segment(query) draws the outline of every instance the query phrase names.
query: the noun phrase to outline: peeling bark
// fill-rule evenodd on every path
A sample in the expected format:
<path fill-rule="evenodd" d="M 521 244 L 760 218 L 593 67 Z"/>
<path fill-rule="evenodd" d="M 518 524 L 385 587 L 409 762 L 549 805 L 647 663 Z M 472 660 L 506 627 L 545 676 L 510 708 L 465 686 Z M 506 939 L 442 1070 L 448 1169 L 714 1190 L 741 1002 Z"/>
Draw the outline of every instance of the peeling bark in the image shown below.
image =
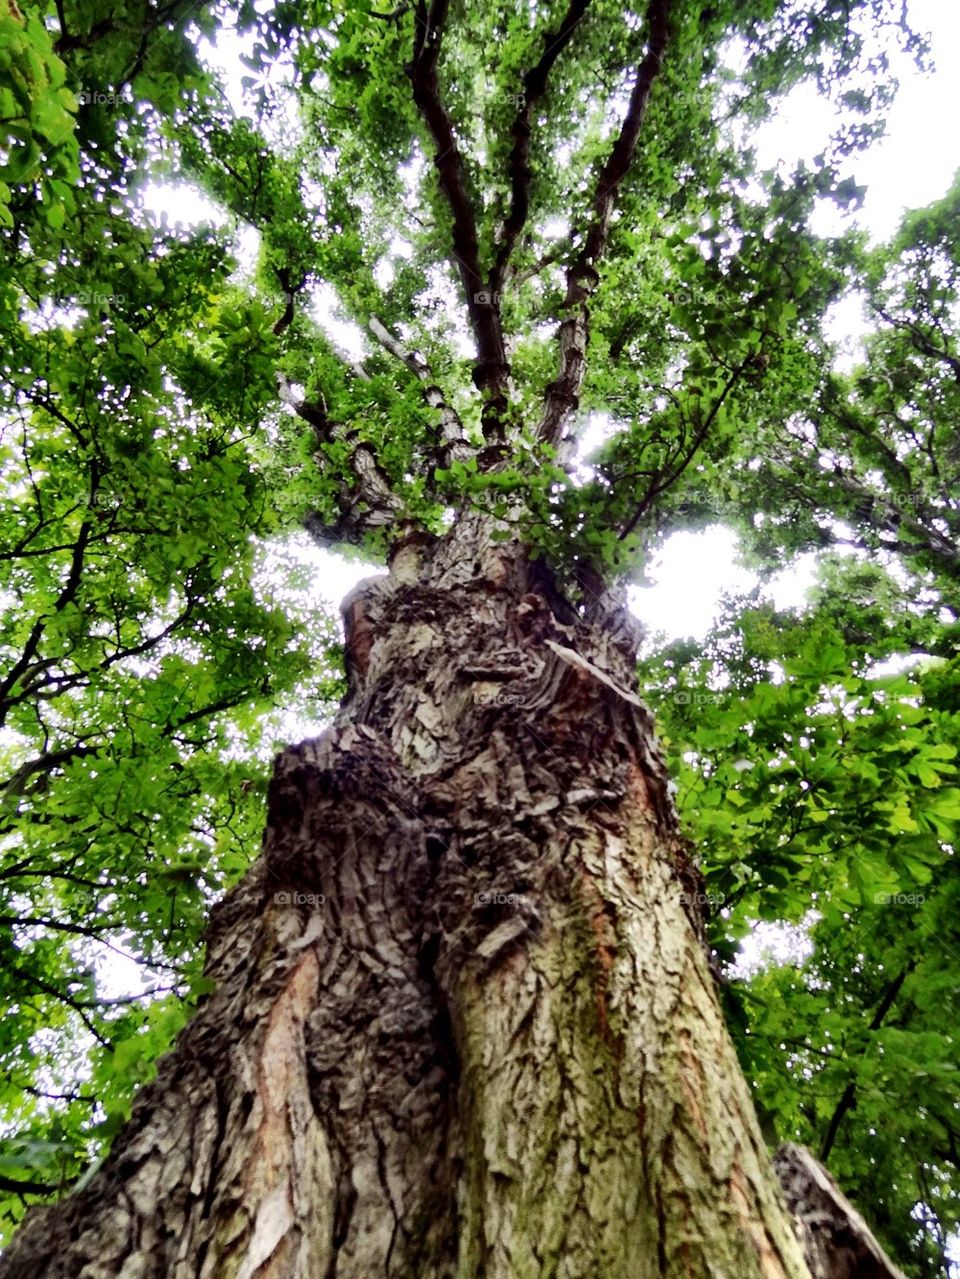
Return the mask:
<path fill-rule="evenodd" d="M 132 1118 L 97 1175 L 61 1205 L 35 1211 L 0 1262 L 1 1279 L 366 1279 L 378 1275 L 424 1279 L 651 1278 L 808 1279 L 722 1018 L 691 903 L 689 871 L 649 713 L 634 690 L 635 642 L 616 616 L 580 618 L 559 599 L 544 570 L 515 545 L 492 545 L 481 517 L 467 515 L 443 541 L 407 541 L 385 577 L 362 584 L 345 603 L 351 690 L 334 725 L 319 739 L 288 749 L 277 759 L 262 857 L 212 915 L 207 970 L 216 987 L 137 1100 Z"/>

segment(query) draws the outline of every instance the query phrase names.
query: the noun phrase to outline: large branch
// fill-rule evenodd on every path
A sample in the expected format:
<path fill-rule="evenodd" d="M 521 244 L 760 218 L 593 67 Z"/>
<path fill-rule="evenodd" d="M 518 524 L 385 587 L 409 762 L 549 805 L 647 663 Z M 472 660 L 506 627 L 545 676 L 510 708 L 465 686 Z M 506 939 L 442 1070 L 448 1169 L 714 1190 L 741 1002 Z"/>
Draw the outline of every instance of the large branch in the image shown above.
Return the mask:
<path fill-rule="evenodd" d="M 438 461 L 444 469 L 448 469 L 453 461 L 464 461 L 472 454 L 472 448 L 466 437 L 461 419 L 454 408 L 448 403 L 442 389 L 437 385 L 429 365 L 415 353 L 407 350 L 374 315 L 369 322 L 370 331 L 387 351 L 400 361 L 415 375 L 422 385 L 421 394 L 426 404 L 440 414 L 440 441 Z"/>
<path fill-rule="evenodd" d="M 334 524 L 326 524 L 317 512 L 310 512 L 305 521 L 305 527 L 321 545 L 336 542 L 362 543 L 366 531 L 396 523 L 403 506 L 402 499 L 393 491 L 388 477 L 380 466 L 373 445 L 359 439 L 357 432 L 348 430 L 340 423 L 330 419 L 325 404 L 298 399 L 286 379 L 280 374 L 278 381 L 281 399 L 303 420 L 312 427 L 319 444 L 328 444 L 335 440 L 346 442 L 352 449 L 348 465 L 352 474 L 350 484 L 341 484 L 337 499 L 338 517 Z M 318 452 L 313 457 L 321 469 L 326 456 Z"/>
<path fill-rule="evenodd" d="M 17 1194 L 50 1195 L 56 1194 L 62 1187 L 58 1184 L 51 1184 L 30 1180 L 23 1180 L 11 1178 L 0 1174 L 0 1191 Z"/>
<path fill-rule="evenodd" d="M 477 359 L 472 378 L 483 396 L 482 422 L 485 439 L 492 444 L 503 444 L 505 437 L 503 421 L 507 407 L 508 368 L 503 338 L 499 300 L 484 287 L 475 214 L 467 188 L 462 159 L 451 120 L 441 101 L 437 68 L 444 25 L 448 16 L 449 0 L 433 0 L 428 12 L 426 0 L 420 0 L 415 11 L 416 29 L 413 59 L 408 67 L 415 102 L 433 139 L 440 187 L 450 211 L 453 225 L 453 254 L 457 262 L 465 296 L 468 317 L 477 347 Z"/>
<path fill-rule="evenodd" d="M 593 208 L 593 217 L 582 249 L 568 269 L 566 294 L 563 309 L 567 314 L 558 331 L 560 354 L 558 378 L 546 388 L 544 411 L 538 429 L 539 437 L 555 446 L 559 444 L 568 423 L 579 403 L 579 393 L 584 378 L 589 316 L 589 301 L 599 282 L 598 265 L 607 246 L 610 220 L 619 188 L 633 161 L 651 90 L 660 71 L 668 43 L 671 0 L 651 0 L 647 13 L 648 36 L 647 51 L 638 68 L 627 112 L 619 134 L 598 180 Z"/>
<path fill-rule="evenodd" d="M 545 49 L 538 63 L 525 74 L 523 100 L 512 127 L 513 144 L 508 164 L 511 189 L 511 205 L 503 226 L 497 255 L 490 279 L 490 292 L 495 295 L 501 291 L 512 251 L 528 217 L 532 169 L 530 163 L 531 122 L 536 107 L 545 92 L 549 73 L 560 54 L 569 43 L 575 30 L 587 11 L 591 0 L 570 0 L 569 7 L 558 30 L 544 34 Z"/>
<path fill-rule="evenodd" d="M 38 774 L 41 775 L 38 782 L 33 784 L 31 791 L 43 789 L 50 773 L 75 759 L 96 755 L 102 748 L 102 744 L 91 746 L 83 744 L 89 737 L 69 746 L 53 751 L 48 751 L 20 765 L 8 780 L 0 783 L 0 796 L 5 798 L 23 793 L 30 779 Z"/>
<path fill-rule="evenodd" d="M 273 336 L 279 336 L 287 329 L 294 319 L 296 298 L 306 285 L 308 277 L 306 274 L 301 274 L 299 281 L 294 283 L 289 266 L 284 265 L 277 269 L 277 277 L 283 289 L 283 295 L 285 303 L 284 311 L 275 323 L 272 329 Z"/>

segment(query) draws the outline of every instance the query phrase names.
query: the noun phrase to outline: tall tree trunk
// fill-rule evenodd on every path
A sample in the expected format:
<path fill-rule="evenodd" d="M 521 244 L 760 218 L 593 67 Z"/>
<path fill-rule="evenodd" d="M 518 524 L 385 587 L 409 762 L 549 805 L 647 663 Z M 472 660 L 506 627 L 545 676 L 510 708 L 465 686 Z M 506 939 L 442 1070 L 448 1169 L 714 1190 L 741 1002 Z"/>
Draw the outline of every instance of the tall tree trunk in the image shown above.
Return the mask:
<path fill-rule="evenodd" d="M 464 519 L 444 541 L 409 541 L 394 554 L 389 576 L 364 583 L 345 603 L 351 691 L 332 729 L 278 758 L 262 856 L 210 921 L 208 969 L 216 988 L 165 1059 L 99 1172 L 60 1206 L 35 1211 L 0 1262 L 1 1279 L 406 1279 L 616 1279 L 664 1276 L 698 1279 L 806 1279 L 807 1275 L 719 1008 L 697 927 L 696 882 L 683 851 L 649 714 L 633 690 L 635 639 L 625 614 L 575 615 L 517 545 L 491 543 L 479 519 Z"/>

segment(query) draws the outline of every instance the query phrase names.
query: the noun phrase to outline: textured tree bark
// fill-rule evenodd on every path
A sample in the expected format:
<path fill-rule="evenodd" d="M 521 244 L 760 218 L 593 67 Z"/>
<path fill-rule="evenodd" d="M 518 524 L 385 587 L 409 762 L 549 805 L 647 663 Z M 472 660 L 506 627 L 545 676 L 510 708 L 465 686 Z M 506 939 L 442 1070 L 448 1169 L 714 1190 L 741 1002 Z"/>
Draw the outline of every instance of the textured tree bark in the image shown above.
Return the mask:
<path fill-rule="evenodd" d="M 262 857 L 213 913 L 207 961 L 216 988 L 165 1059 L 99 1172 L 61 1205 L 34 1212 L 0 1262 L 1 1279 L 413 1279 L 648 1279 L 807 1279 L 807 1271 L 724 1026 L 698 931 L 697 881 L 680 840 L 650 716 L 633 690 L 636 639 L 626 613 L 600 608 L 588 619 L 570 609 L 518 545 L 490 543 L 480 519 L 465 519 L 442 542 L 408 541 L 394 555 L 389 576 L 364 583 L 345 603 L 351 693 L 330 731 L 278 757 Z"/>
<path fill-rule="evenodd" d="M 811 1279 L 905 1279 L 903 1273 L 885 1254 L 862 1217 L 842 1193 L 825 1167 L 806 1148 L 788 1142 L 779 1148 L 774 1159 L 774 1166 L 802 1243 Z"/>

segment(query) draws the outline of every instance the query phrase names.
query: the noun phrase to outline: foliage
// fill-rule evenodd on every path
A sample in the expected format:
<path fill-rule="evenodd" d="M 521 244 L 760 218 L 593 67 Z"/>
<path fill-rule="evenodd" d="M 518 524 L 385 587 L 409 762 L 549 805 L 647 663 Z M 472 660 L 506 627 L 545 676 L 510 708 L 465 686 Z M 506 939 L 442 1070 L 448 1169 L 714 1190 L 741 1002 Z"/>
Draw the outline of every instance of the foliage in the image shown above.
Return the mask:
<path fill-rule="evenodd" d="M 712 939 L 727 976 L 724 992 L 729 1022 L 771 1139 L 800 1141 L 821 1152 L 843 1185 L 853 1187 L 888 1244 L 921 1275 L 943 1274 L 945 1236 L 957 1228 L 956 1024 L 960 943 L 956 922 L 958 880 L 954 840 L 960 809 L 960 666 L 956 639 L 912 606 L 888 574 L 861 561 L 828 559 L 809 611 L 782 614 L 757 599 L 736 602 L 702 649 L 674 643 L 651 655 L 646 671 L 678 785 L 678 802 L 703 855 Z M 763 920 L 798 925 L 810 954 L 744 969 L 736 944 Z M 912 649 L 921 660 L 893 674 L 890 658 Z M 950 646 L 953 656 L 919 656 L 932 646 Z M 920 1204 L 926 1229 L 917 1228 Z"/>
<path fill-rule="evenodd" d="M 265 545 L 290 519 L 269 486 L 267 438 L 275 428 L 270 334 L 263 307 L 229 282 L 235 266 L 225 235 L 208 228 L 173 233 L 145 216 L 133 187 L 148 127 L 137 106 L 154 94 L 158 65 L 166 56 L 177 95 L 197 64 L 193 44 L 179 35 L 179 62 L 169 33 L 145 50 L 128 99 L 109 74 L 151 39 L 147 26 L 116 34 L 112 16 L 76 15 L 69 34 L 51 45 L 40 13 L 16 16 L 4 16 L 2 55 L 23 72 L 9 92 L 35 92 L 29 124 L 8 123 L 16 144 L 8 155 L 9 211 L 0 265 L 3 492 L 0 496 L 0 984 L 7 1015 L 0 1031 L 2 1063 L 0 1170 L 7 1222 L 23 1209 L 17 1187 L 57 1187 L 73 1179 L 129 1110 L 132 1090 L 167 1046 L 199 993 L 200 937 L 210 902 L 250 864 L 260 838 L 270 736 L 279 730 L 276 707 L 295 695 L 332 703 L 340 680 L 323 655 L 336 636 L 328 617 L 284 609 L 256 584 Z M 69 71 L 69 138 L 55 137 L 64 107 L 66 67 Z M 113 132 L 114 154 L 101 144 Z"/>

